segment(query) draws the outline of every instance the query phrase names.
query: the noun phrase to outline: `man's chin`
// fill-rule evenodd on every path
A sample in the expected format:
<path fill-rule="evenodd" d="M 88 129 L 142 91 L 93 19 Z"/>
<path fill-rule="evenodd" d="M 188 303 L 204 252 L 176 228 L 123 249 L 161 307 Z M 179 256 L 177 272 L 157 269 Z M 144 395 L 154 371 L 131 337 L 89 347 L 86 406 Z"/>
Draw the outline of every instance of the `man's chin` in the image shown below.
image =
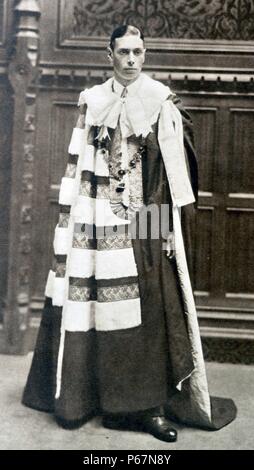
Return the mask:
<path fill-rule="evenodd" d="M 140 73 L 138 71 L 134 70 L 125 70 L 124 73 L 127 77 L 129 76 L 130 78 L 130 76 L 134 77 L 139 75 Z"/>
<path fill-rule="evenodd" d="M 141 74 L 136 71 L 135 72 L 133 71 L 127 72 L 129 71 L 125 71 L 124 78 L 127 81 L 131 81 L 136 80 L 139 76 Z"/>
<path fill-rule="evenodd" d="M 140 75 L 141 72 L 134 71 L 137 73 L 132 72 L 127 74 L 126 71 L 120 75 L 115 73 L 115 77 L 122 85 L 126 86 L 132 83 L 138 79 Z"/>

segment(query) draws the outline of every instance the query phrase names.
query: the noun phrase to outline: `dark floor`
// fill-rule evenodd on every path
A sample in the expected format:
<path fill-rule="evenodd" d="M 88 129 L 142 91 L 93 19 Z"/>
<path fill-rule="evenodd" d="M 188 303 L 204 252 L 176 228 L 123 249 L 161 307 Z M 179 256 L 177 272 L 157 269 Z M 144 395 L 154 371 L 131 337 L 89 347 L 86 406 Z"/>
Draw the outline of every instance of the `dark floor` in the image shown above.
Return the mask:
<path fill-rule="evenodd" d="M 40 450 L 96 450 L 100 449 L 107 450 L 146 450 L 179 449 L 183 450 L 220 449 L 229 450 L 254 449 L 254 366 L 207 363 L 207 371 L 210 389 L 210 393 L 217 396 L 230 397 L 234 399 L 238 408 L 238 417 L 233 423 L 219 431 L 211 432 L 177 426 L 179 437 L 176 444 L 167 444 L 159 441 L 149 435 L 141 433 L 112 431 L 104 429 L 101 425 L 99 418 L 93 420 L 78 430 L 72 431 L 63 430 L 57 426 L 51 415 L 29 409 L 21 405 L 20 401 L 23 388 L 32 357 L 30 353 L 27 357 L 1 355 L 0 374 L 0 405 L 1 409 L 0 432 L 0 450 L 8 450 Z"/>

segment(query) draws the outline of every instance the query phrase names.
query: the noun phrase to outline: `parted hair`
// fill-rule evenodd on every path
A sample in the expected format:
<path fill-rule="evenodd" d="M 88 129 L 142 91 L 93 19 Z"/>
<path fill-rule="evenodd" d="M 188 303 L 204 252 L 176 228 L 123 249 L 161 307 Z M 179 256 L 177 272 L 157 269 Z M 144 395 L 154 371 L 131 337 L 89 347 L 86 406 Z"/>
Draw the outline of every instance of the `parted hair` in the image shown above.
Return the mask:
<path fill-rule="evenodd" d="M 115 40 L 118 38 L 120 38 L 127 35 L 135 35 L 139 37 L 144 41 L 144 36 L 142 31 L 134 26 L 130 25 L 121 25 L 115 29 L 112 34 L 110 39 L 110 43 L 109 45 L 112 51 L 114 48 L 115 44 Z"/>

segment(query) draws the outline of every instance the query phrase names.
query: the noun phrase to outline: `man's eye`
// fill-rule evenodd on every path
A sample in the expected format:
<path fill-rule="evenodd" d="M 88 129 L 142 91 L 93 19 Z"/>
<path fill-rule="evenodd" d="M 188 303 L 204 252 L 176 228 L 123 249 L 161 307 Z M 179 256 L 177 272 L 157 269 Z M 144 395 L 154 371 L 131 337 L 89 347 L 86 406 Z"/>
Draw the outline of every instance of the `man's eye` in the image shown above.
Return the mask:
<path fill-rule="evenodd" d="M 128 51 L 126 50 L 120 50 L 119 53 L 120 55 L 124 55 L 128 54 Z"/>
<path fill-rule="evenodd" d="M 139 50 L 135 50 L 134 53 L 136 55 L 141 55 L 142 54 L 142 50 L 138 49 Z"/>

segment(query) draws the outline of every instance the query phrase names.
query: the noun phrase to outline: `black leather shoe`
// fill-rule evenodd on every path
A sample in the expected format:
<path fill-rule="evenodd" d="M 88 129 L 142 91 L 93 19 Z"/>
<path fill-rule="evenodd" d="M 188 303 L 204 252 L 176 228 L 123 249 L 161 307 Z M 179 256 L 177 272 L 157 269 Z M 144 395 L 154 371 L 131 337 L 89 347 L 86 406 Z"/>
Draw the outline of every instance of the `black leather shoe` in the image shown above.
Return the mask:
<path fill-rule="evenodd" d="M 104 416 L 102 422 L 103 426 L 109 429 L 120 430 L 139 431 L 151 434 L 156 438 L 163 441 L 168 442 L 175 442 L 177 439 L 177 431 L 172 428 L 168 420 L 163 416 L 153 416 L 148 413 L 141 413 L 143 414 L 123 415 L 119 416 L 109 415 Z"/>
<path fill-rule="evenodd" d="M 143 431 L 152 435 L 156 438 L 163 441 L 168 442 L 176 442 L 177 438 L 177 431 L 171 427 L 170 422 L 163 416 L 151 416 L 147 415 L 144 415 L 141 421 L 141 426 Z"/>

